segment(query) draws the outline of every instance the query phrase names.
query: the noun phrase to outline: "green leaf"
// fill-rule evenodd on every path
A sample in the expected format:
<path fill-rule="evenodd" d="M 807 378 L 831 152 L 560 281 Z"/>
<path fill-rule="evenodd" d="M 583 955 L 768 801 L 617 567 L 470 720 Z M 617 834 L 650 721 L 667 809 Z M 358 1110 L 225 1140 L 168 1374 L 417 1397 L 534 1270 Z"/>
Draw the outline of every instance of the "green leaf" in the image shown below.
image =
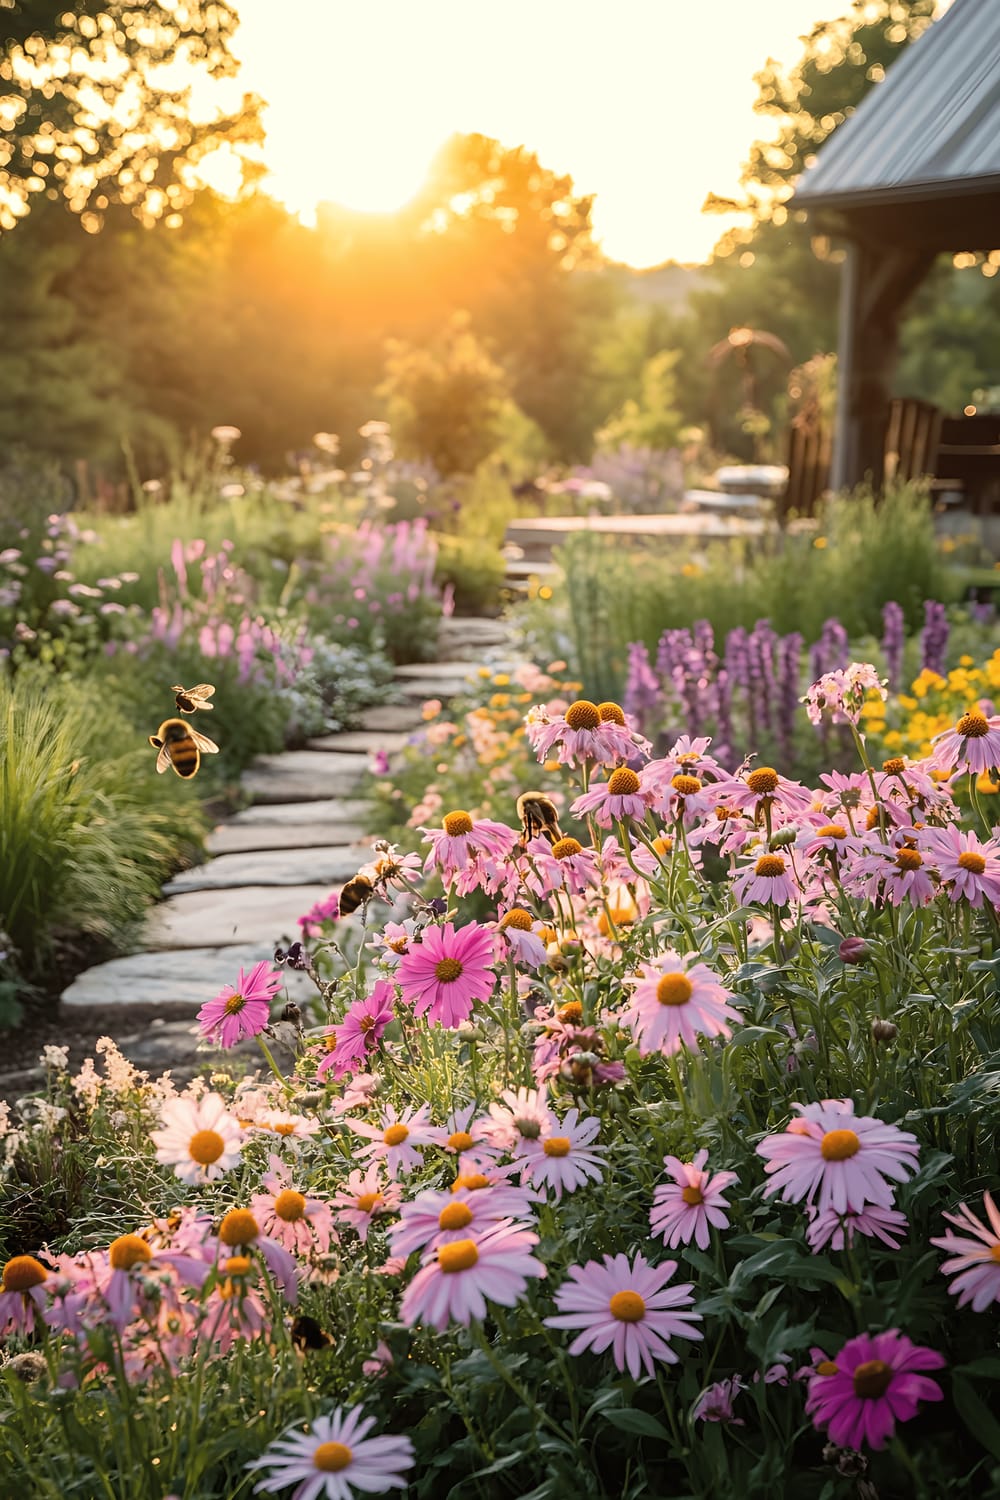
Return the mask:
<path fill-rule="evenodd" d="M 656 1438 L 665 1441 L 671 1441 L 670 1433 L 659 1420 L 642 1410 L 631 1408 L 622 1408 L 605 1411 L 603 1415 L 609 1423 L 620 1430 L 628 1433 Z"/>
<path fill-rule="evenodd" d="M 956 1370 L 953 1378 L 952 1389 L 955 1405 L 971 1434 L 995 1457 L 1000 1459 L 1000 1424 L 970 1383 L 961 1377 Z"/>

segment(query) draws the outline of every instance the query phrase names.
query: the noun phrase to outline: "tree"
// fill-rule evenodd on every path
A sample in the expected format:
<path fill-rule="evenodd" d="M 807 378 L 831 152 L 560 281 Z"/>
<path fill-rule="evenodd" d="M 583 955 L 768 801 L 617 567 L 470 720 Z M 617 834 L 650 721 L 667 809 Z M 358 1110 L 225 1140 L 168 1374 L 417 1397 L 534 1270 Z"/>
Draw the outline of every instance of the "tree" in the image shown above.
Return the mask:
<path fill-rule="evenodd" d="M 109 203 L 124 202 L 147 223 L 178 212 L 192 195 L 190 168 L 206 153 L 223 143 L 259 139 L 258 101 L 247 95 L 237 113 L 200 123 L 191 118 L 191 83 L 176 81 L 178 70 L 192 78 L 198 70 L 216 79 L 236 73 L 230 42 L 239 20 L 234 7 L 222 0 L 143 0 L 83 0 L 71 9 L 61 0 L 3 0 L 0 19 L 0 229 L 10 229 L 39 195 L 62 201 L 95 229 Z"/>
<path fill-rule="evenodd" d="M 639 398 L 628 398 L 619 410 L 597 434 L 597 446 L 604 451 L 610 451 L 626 445 L 637 448 L 649 448 L 662 451 L 674 447 L 678 442 L 682 425 L 677 405 L 677 384 L 676 367 L 680 356 L 678 351 L 660 351 L 647 361 L 642 372 Z"/>

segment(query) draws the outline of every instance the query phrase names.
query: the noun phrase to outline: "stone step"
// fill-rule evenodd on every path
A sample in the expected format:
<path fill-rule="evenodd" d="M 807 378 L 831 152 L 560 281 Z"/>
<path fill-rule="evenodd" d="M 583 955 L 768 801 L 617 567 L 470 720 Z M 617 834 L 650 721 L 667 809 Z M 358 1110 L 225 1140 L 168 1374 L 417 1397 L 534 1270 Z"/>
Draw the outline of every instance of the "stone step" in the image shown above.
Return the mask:
<path fill-rule="evenodd" d="M 263 851 L 225 854 L 180 873 L 162 888 L 167 896 L 187 891 L 236 889 L 249 884 L 283 886 L 317 883 L 339 884 L 351 878 L 369 854 L 367 846 L 338 845 L 322 847 L 282 848 Z"/>
<path fill-rule="evenodd" d="M 297 918 L 330 895 L 329 883 L 292 886 L 246 886 L 235 890 L 193 891 L 171 896 L 154 908 L 147 920 L 144 939 L 149 949 L 199 949 L 245 943 L 286 944 L 300 936 Z"/>
<path fill-rule="evenodd" d="M 227 827 L 280 827 L 295 824 L 354 824 L 363 810 L 364 804 L 357 799 L 332 797 L 305 801 L 262 803 L 241 810 L 228 821 Z M 339 834 L 331 839 L 324 839 L 319 842 L 349 842 L 348 838 Z"/>
<path fill-rule="evenodd" d="M 261 960 L 273 961 L 273 946 L 257 941 L 217 947 L 189 947 L 183 951 L 149 951 L 114 959 L 87 970 L 78 976 L 61 997 L 61 1004 L 69 1008 L 96 1007 L 158 1006 L 166 1010 L 183 1009 L 193 1013 L 228 984 L 235 985 L 241 967 L 246 971 Z M 286 968 L 283 972 L 290 999 L 303 1000 L 317 993 L 306 975 Z"/>
<path fill-rule="evenodd" d="M 468 694 L 473 685 L 469 678 L 463 677 L 404 682 L 399 685 L 404 696 L 416 703 L 422 703 L 429 700 L 436 699 L 444 703 Z"/>
<path fill-rule="evenodd" d="M 360 720 L 361 730 L 375 732 L 396 732 L 407 733 L 419 728 L 422 723 L 420 712 L 411 704 L 405 703 L 377 705 L 365 711 Z"/>
<path fill-rule="evenodd" d="M 368 757 L 364 755 L 321 751 L 299 750 L 257 757 L 242 779 L 241 786 L 255 802 L 278 803 L 316 800 L 324 797 L 349 795 L 358 785 L 368 768 Z"/>
<path fill-rule="evenodd" d="M 363 822 L 317 822 L 221 824 L 207 837 L 206 846 L 208 854 L 215 856 L 277 850 L 305 850 L 360 843 L 365 848 L 367 831 Z M 303 807 L 311 804 L 291 804 L 297 816 L 301 818 Z M 274 805 L 260 804 L 254 811 L 273 810 Z M 355 803 L 354 812 L 359 813 L 363 810 Z"/>
<path fill-rule="evenodd" d="M 440 660 L 428 663 L 413 663 L 396 667 L 394 675 L 400 683 L 455 678 L 476 677 L 483 662 L 476 660 Z"/>
<path fill-rule="evenodd" d="M 357 752 L 369 755 L 382 751 L 391 754 L 397 753 L 407 742 L 409 736 L 403 732 L 357 730 L 339 733 L 308 740 L 305 748 L 312 751 L 323 750 L 342 752 Z"/>

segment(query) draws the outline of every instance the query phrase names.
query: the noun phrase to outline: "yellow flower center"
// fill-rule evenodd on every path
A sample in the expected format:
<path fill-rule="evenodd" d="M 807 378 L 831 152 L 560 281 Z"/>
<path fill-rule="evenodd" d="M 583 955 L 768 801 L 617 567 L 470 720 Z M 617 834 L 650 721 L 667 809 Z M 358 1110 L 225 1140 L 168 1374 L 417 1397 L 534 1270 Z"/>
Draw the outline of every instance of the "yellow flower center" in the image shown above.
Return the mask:
<path fill-rule="evenodd" d="M 306 1210 L 306 1200 L 303 1194 L 295 1190 L 289 1189 L 283 1189 L 276 1197 L 274 1203 L 274 1211 L 277 1217 L 285 1222 L 292 1223 L 304 1218 Z"/>
<path fill-rule="evenodd" d="M 663 856 L 672 852 L 674 845 L 673 837 L 661 835 L 656 837 L 652 842 L 652 846 L 654 850 L 658 855 Z"/>
<path fill-rule="evenodd" d="M 984 874 L 986 866 L 985 858 L 975 851 L 964 851 L 959 857 L 957 862 L 960 868 L 978 875 Z"/>
<path fill-rule="evenodd" d="M 583 1007 L 581 1002 L 573 1000 L 566 1003 L 559 1007 L 556 1013 L 558 1020 L 565 1024 L 577 1024 L 583 1020 Z"/>
<path fill-rule="evenodd" d="M 463 971 L 463 966 L 460 961 L 452 957 L 447 957 L 440 960 L 435 966 L 435 975 L 440 983 L 452 983 L 460 977 Z"/>
<path fill-rule="evenodd" d="M 531 931 L 532 918 L 529 912 L 516 908 L 507 912 L 502 918 L 499 924 L 501 932 L 510 928 L 525 931 Z"/>
<path fill-rule="evenodd" d="M 0 1287 L 3 1292 L 25 1292 L 45 1281 L 48 1276 L 47 1269 L 31 1255 L 21 1255 L 12 1258 L 6 1262 Z"/>
<path fill-rule="evenodd" d="M 195 1133 L 189 1141 L 188 1151 L 192 1160 L 202 1165 L 211 1165 L 224 1154 L 225 1144 L 223 1137 L 217 1132 L 213 1130 L 202 1130 Z"/>
<path fill-rule="evenodd" d="M 456 1131 L 449 1136 L 447 1143 L 448 1147 L 457 1152 L 468 1151 L 474 1144 L 473 1137 L 467 1131 Z"/>
<path fill-rule="evenodd" d="M 598 707 L 590 701 L 584 700 L 578 700 L 569 706 L 565 715 L 565 719 L 569 728 L 573 730 L 594 730 L 600 722 L 600 713 Z"/>
<path fill-rule="evenodd" d="M 474 1216 L 472 1211 L 465 1202 L 457 1201 L 447 1205 L 439 1214 L 439 1229 L 451 1231 L 463 1229 L 472 1222 Z"/>
<path fill-rule="evenodd" d="M 472 832 L 473 828 L 473 821 L 469 813 L 463 810 L 455 810 L 444 816 L 442 825 L 447 835 L 454 837 Z"/>
<path fill-rule="evenodd" d="M 686 796 L 694 795 L 701 790 L 703 784 L 700 778 L 693 775 L 678 773 L 672 777 L 671 786 L 679 795 Z"/>
<path fill-rule="evenodd" d="M 755 863 L 755 875 L 767 878 L 777 878 L 785 874 L 785 863 L 782 856 L 774 854 L 767 854 L 760 857 Z"/>
<path fill-rule="evenodd" d="M 583 846 L 573 837 L 563 837 L 552 846 L 551 853 L 558 861 L 580 854 Z"/>
<path fill-rule="evenodd" d="M 629 768 L 619 768 L 614 771 L 608 780 L 608 794 L 616 796 L 636 794 L 640 784 L 638 775 Z"/>
<path fill-rule="evenodd" d="M 747 787 L 756 795 L 765 795 L 772 794 L 777 788 L 779 784 L 779 778 L 777 773 L 772 767 L 758 767 L 747 776 Z"/>
<path fill-rule="evenodd" d="M 882 766 L 883 771 L 889 774 L 901 775 L 905 768 L 905 760 L 901 757 L 891 757 L 883 761 Z"/>
<path fill-rule="evenodd" d="M 238 1255 L 227 1258 L 223 1263 L 222 1269 L 227 1276 L 245 1276 L 251 1271 L 252 1263 L 249 1257 Z"/>
<path fill-rule="evenodd" d="M 625 715 L 623 709 L 616 703 L 608 701 L 598 705 L 598 713 L 601 722 L 612 722 L 621 727 L 625 726 Z"/>
<path fill-rule="evenodd" d="M 831 823 L 824 825 L 817 829 L 816 836 L 823 838 L 830 838 L 838 840 L 846 838 L 846 829 L 841 825 Z"/>
<path fill-rule="evenodd" d="M 817 1374 L 821 1376 L 831 1376 L 837 1373 L 838 1368 L 834 1362 L 829 1360 L 822 1360 L 815 1367 Z"/>
<path fill-rule="evenodd" d="M 989 1255 L 991 1260 L 997 1263 L 1000 1263 L 1000 1242 L 999 1242 L 992 1245 L 989 1250 Z"/>
<path fill-rule="evenodd" d="M 314 1451 L 312 1457 L 314 1466 L 318 1471 L 334 1473 L 342 1471 L 350 1465 L 353 1459 L 352 1450 L 346 1445 L 338 1442 L 330 1441 L 319 1444 Z"/>
<path fill-rule="evenodd" d="M 609 1304 L 609 1310 L 617 1320 L 629 1323 L 640 1322 L 645 1317 L 646 1305 L 641 1295 L 631 1290 L 623 1290 L 612 1295 Z"/>
<path fill-rule="evenodd" d="M 898 868 L 903 871 L 912 871 L 918 869 L 923 863 L 923 857 L 917 850 L 907 847 L 903 847 L 897 852 L 896 863 Z"/>
<path fill-rule="evenodd" d="M 470 1192 L 484 1189 L 490 1186 L 490 1180 L 482 1173 L 469 1173 L 467 1174 L 459 1174 L 452 1185 L 451 1192 L 456 1192 L 463 1188 Z"/>
<path fill-rule="evenodd" d="M 225 1013 L 228 1015 L 238 1014 L 244 1008 L 247 1002 L 243 994 L 235 993 L 225 1001 Z"/>
<path fill-rule="evenodd" d="M 438 1264 L 443 1273 L 452 1274 L 470 1269 L 478 1263 L 479 1256 L 476 1244 L 470 1239 L 464 1239 L 440 1246 L 437 1253 Z"/>
<path fill-rule="evenodd" d="M 681 1193 L 682 1200 L 689 1206 L 696 1206 L 701 1205 L 704 1201 L 704 1196 L 700 1188 L 696 1186 L 689 1185 L 684 1187 Z"/>
<path fill-rule="evenodd" d="M 136 1264 L 149 1262 L 152 1258 L 152 1250 L 148 1243 L 136 1234 L 127 1234 L 114 1239 L 109 1248 L 109 1259 L 111 1267 L 115 1270 L 129 1270 Z"/>
<path fill-rule="evenodd" d="M 852 1129 L 834 1129 L 825 1133 L 821 1143 L 821 1154 L 825 1161 L 842 1161 L 852 1158 L 859 1151 L 861 1144 L 859 1137 Z"/>
<path fill-rule="evenodd" d="M 961 736 L 967 738 L 978 738 L 986 736 L 989 731 L 988 719 L 979 711 L 971 710 L 961 717 L 956 727 L 956 732 Z"/>
<path fill-rule="evenodd" d="M 390 1126 L 384 1131 L 383 1137 L 383 1141 L 387 1146 L 392 1147 L 400 1145 L 407 1139 L 410 1132 L 407 1126 L 402 1124 L 397 1123 Z"/>
<path fill-rule="evenodd" d="M 260 1229 L 252 1212 L 246 1209 L 232 1209 L 224 1216 L 219 1231 L 219 1239 L 225 1246 L 236 1247 L 251 1244 L 259 1235 Z"/>
<path fill-rule="evenodd" d="M 853 1374 L 853 1385 L 854 1395 L 859 1398 L 876 1399 L 884 1395 L 892 1380 L 892 1370 L 885 1362 L 876 1359 L 864 1362 L 855 1367 Z"/>
<path fill-rule="evenodd" d="M 365 1213 L 371 1214 L 377 1205 L 384 1201 L 382 1193 L 377 1192 L 359 1194 L 356 1199 L 356 1205 L 357 1209 Z"/>
<path fill-rule="evenodd" d="M 657 984 L 656 993 L 657 1002 L 664 1006 L 682 1006 L 690 1000 L 693 993 L 693 984 L 685 973 L 678 971 L 662 974 Z"/>
<path fill-rule="evenodd" d="M 570 1153 L 571 1143 L 569 1138 L 553 1136 L 543 1142 L 544 1155 L 555 1158 L 564 1158 Z"/>
<path fill-rule="evenodd" d="M 288 1122 L 279 1122 L 269 1127 L 276 1133 L 283 1137 L 293 1135 L 296 1127 L 294 1123 Z"/>

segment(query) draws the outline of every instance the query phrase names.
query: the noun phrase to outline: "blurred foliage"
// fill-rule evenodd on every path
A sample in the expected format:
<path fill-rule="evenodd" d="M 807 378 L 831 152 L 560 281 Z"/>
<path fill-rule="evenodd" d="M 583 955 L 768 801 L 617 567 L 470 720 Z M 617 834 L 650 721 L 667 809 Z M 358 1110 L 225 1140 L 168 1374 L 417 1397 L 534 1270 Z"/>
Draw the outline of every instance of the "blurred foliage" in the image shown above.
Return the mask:
<path fill-rule="evenodd" d="M 678 351 L 662 351 L 645 362 L 642 369 L 638 397 L 628 399 L 596 435 L 597 447 L 606 451 L 628 446 L 665 450 L 675 446 L 680 438 L 681 422 L 677 406 L 677 367 L 680 356 Z"/>

